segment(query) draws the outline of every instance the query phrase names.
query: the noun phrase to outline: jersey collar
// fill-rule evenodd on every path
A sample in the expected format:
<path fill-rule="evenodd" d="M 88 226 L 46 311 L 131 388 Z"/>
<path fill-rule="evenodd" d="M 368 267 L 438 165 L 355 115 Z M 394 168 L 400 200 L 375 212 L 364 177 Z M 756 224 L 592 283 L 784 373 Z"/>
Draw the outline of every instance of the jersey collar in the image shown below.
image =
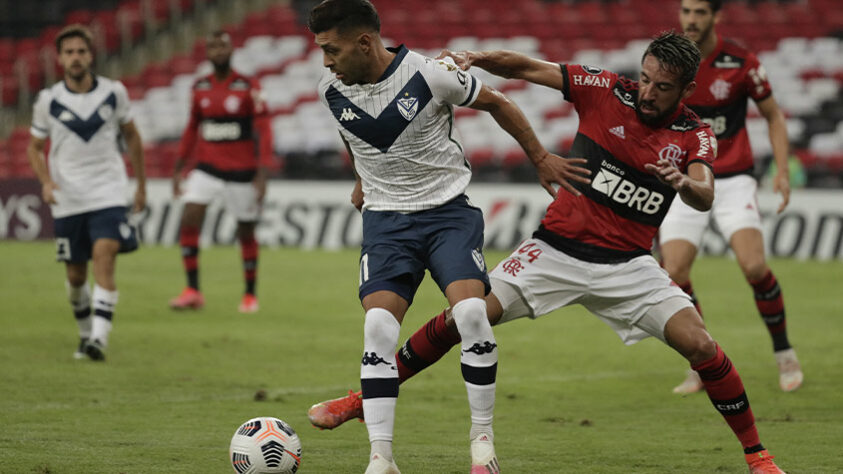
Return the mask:
<path fill-rule="evenodd" d="M 382 75 L 376 82 L 380 82 L 385 80 L 395 72 L 409 50 L 405 47 L 406 46 L 402 44 L 397 47 L 393 48 L 391 47 L 385 48 L 389 51 L 396 54 L 392 61 Z"/>
<path fill-rule="evenodd" d="M 72 94 L 84 94 L 89 93 L 93 91 L 97 88 L 98 84 L 98 80 L 96 75 L 92 73 L 92 82 L 91 87 L 88 91 L 82 92 L 76 92 L 70 89 L 67 84 L 66 80 L 62 79 L 62 83 L 67 91 Z"/>
<path fill-rule="evenodd" d="M 703 58 L 702 63 L 709 67 L 713 62 L 720 54 L 723 48 L 724 41 L 721 35 L 717 35 L 717 42 L 715 47 L 712 51 L 707 57 Z"/>

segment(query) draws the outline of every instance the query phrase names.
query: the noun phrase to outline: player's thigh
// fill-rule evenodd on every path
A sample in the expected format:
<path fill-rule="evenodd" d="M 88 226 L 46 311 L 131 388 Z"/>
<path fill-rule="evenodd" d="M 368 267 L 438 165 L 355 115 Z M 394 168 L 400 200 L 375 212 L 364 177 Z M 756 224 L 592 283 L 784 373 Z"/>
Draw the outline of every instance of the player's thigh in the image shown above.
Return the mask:
<path fill-rule="evenodd" d="M 526 316 L 533 318 L 549 313 L 559 308 L 580 302 L 581 298 L 586 294 L 590 277 L 586 262 L 582 262 L 556 249 L 542 240 L 530 238 L 521 243 L 518 248 L 496 266 L 489 274 L 494 295 L 501 303 L 502 315 L 498 324 Z"/>
<path fill-rule="evenodd" d="M 468 204 L 462 199 L 458 199 L 441 207 L 427 212 L 420 216 L 413 216 L 417 220 L 415 224 L 425 231 L 425 264 L 440 289 L 444 292 L 456 282 L 471 280 L 481 283 L 482 288 L 476 296 L 481 297 L 488 293 L 490 286 L 484 257 L 482 252 L 484 241 L 483 229 L 484 223 L 481 210 Z M 465 282 L 474 289 L 476 284 Z"/>
<path fill-rule="evenodd" d="M 239 222 L 256 222 L 259 220 L 261 208 L 256 188 L 251 182 L 232 182 L 230 181 L 225 183 L 225 190 L 223 195 L 223 199 L 225 207 L 235 218 Z"/>
<path fill-rule="evenodd" d="M 94 246 L 101 239 L 113 240 L 117 246 L 108 245 L 103 248 L 103 252 L 113 249 L 120 253 L 132 252 L 138 248 L 138 240 L 136 230 L 128 223 L 126 207 L 113 207 L 91 212 L 88 222 L 88 231 Z"/>
<path fill-rule="evenodd" d="M 751 175 L 740 175 L 732 177 L 719 179 L 715 181 L 715 198 L 711 213 L 726 242 L 731 242 L 733 235 L 738 231 L 744 229 L 757 229 L 760 233 L 762 225 L 756 197 L 757 183 Z"/>
<path fill-rule="evenodd" d="M 588 297 L 584 299 L 583 304 L 586 308 L 610 326 L 626 344 L 633 344 L 651 335 L 665 342 L 664 327 L 671 316 L 685 307 L 693 307 L 690 298 L 670 280 L 668 275 L 651 256 L 645 255 L 620 264 L 608 264 L 595 271 L 590 285 Z"/>
<path fill-rule="evenodd" d="M 363 240 L 361 250 L 359 273 L 359 298 L 362 300 L 368 295 L 378 291 L 389 291 L 398 295 L 411 304 L 416 291 L 424 276 L 425 267 L 421 255 L 423 236 L 413 226 L 409 216 L 396 212 L 364 211 L 363 216 Z"/>
<path fill-rule="evenodd" d="M 88 226 L 88 220 L 90 213 L 83 213 L 54 219 L 54 230 L 56 249 L 56 260 L 62 262 L 78 264 L 86 264 L 91 258 L 92 242 Z"/>
<path fill-rule="evenodd" d="M 680 197 L 676 195 L 659 229 L 659 241 L 661 245 L 674 240 L 680 240 L 687 241 L 695 247 L 699 247 L 703 234 L 709 223 L 710 216 L 708 212 L 702 212 L 695 209 L 683 202 Z"/>
<path fill-rule="evenodd" d="M 225 188 L 225 182 L 221 179 L 211 175 L 204 171 L 197 169 L 192 169 L 188 175 L 183 185 L 183 193 L 181 197 L 182 202 L 187 203 L 193 203 L 207 205 L 224 192 Z"/>
<path fill-rule="evenodd" d="M 682 239 L 675 239 L 660 244 L 659 250 L 662 261 L 662 265 L 672 279 L 680 284 L 684 284 L 689 278 L 692 265 L 698 253 L 698 248 L 689 241 Z"/>

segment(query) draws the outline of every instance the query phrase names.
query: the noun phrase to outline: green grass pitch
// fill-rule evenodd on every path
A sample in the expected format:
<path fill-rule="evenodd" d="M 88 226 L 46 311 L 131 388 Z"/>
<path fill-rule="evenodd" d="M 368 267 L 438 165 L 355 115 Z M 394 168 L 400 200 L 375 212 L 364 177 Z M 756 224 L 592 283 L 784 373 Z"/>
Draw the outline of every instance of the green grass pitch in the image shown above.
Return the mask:
<path fill-rule="evenodd" d="M 184 282 L 178 248 L 147 247 L 118 259 L 119 301 L 106 364 L 72 360 L 77 331 L 65 296 L 63 266 L 52 262 L 53 244 L 1 242 L 0 253 L 0 473 L 233 473 L 227 458 L 229 440 L 238 424 L 256 415 L 282 418 L 297 430 L 304 446 L 301 473 L 358 473 L 365 469 L 369 449 L 364 425 L 353 421 L 331 432 L 310 427 L 305 414 L 312 403 L 358 388 L 363 315 L 357 299 L 357 251 L 302 251 L 294 249 L 262 249 L 259 274 L 260 313 L 241 316 L 235 311 L 243 287 L 237 248 L 212 248 L 201 252 L 201 277 L 207 308 L 196 313 L 174 313 L 166 302 L 180 291 Z M 679 356 L 653 339 L 626 348 L 609 328 L 576 306 L 534 321 L 521 320 L 495 328 L 500 350 L 495 427 L 497 452 L 505 473 L 707 473 L 746 472 L 740 445 L 703 393 L 682 398 L 669 392 L 683 378 L 686 365 Z M 843 271 L 840 264 L 781 260 L 770 262 L 784 290 L 791 339 L 803 364 L 806 383 L 795 393 L 781 393 L 769 339 L 734 260 L 701 259 L 692 273 L 710 331 L 740 370 L 765 444 L 788 473 L 843 472 L 843 313 L 840 308 Z M 398 405 L 394 448 L 398 465 L 405 474 L 468 472 L 468 409 L 456 351 L 451 351 L 441 362 L 402 386 Z M 401 341 L 445 306 L 445 299 L 427 278 L 405 320 Z M 505 254 L 489 253 L 488 262 L 497 263 Z M 262 402 L 254 398 L 261 389 L 267 394 Z"/>

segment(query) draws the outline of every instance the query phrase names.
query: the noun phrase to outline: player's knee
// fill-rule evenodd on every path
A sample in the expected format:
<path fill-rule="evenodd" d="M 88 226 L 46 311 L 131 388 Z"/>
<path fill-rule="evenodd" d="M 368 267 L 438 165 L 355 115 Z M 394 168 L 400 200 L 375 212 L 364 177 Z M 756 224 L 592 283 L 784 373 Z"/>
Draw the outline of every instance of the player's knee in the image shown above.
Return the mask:
<path fill-rule="evenodd" d="M 397 345 L 400 328 L 400 324 L 390 312 L 382 308 L 373 308 L 368 310 L 365 316 L 364 329 L 364 336 L 366 345 L 379 348 L 389 348 L 388 350 L 394 350 Z"/>
<path fill-rule="evenodd" d="M 681 264 L 677 262 L 667 261 L 663 263 L 663 267 L 673 281 L 680 285 L 685 284 L 689 280 L 690 276 L 690 267 Z"/>
<path fill-rule="evenodd" d="M 479 334 L 484 328 L 489 326 L 486 311 L 486 302 L 480 298 L 467 298 L 455 304 L 452 310 L 452 314 L 455 322 L 461 334 L 465 332 L 472 334 Z"/>
<path fill-rule="evenodd" d="M 700 363 L 710 359 L 716 355 L 716 350 L 717 346 L 715 341 L 711 337 L 705 330 L 700 330 L 695 333 L 683 354 L 692 365 Z"/>
<path fill-rule="evenodd" d="M 751 282 L 758 281 L 764 277 L 768 271 L 768 268 L 765 261 L 756 259 L 751 261 L 741 263 L 741 267 L 746 279 Z"/>

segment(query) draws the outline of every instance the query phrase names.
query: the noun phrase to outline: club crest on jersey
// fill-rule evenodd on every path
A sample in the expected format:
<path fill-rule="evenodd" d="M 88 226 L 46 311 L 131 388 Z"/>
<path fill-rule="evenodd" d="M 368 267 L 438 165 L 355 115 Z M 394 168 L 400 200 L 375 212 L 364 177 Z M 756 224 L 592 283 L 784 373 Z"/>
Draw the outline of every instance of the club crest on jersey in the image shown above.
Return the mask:
<path fill-rule="evenodd" d="M 679 168 L 683 157 L 688 153 L 682 149 L 677 145 L 672 143 L 662 149 L 659 153 L 659 158 L 668 160 L 674 167 Z"/>
<path fill-rule="evenodd" d="M 224 105 L 225 110 L 230 113 L 234 113 L 238 111 L 240 106 L 241 100 L 236 96 L 232 95 L 225 98 L 223 106 Z"/>
<path fill-rule="evenodd" d="M 711 85 L 709 89 L 713 97 L 718 100 L 724 100 L 728 98 L 731 86 L 730 83 L 722 79 L 716 79 Z"/>
<path fill-rule="evenodd" d="M 104 121 L 109 119 L 113 114 L 114 110 L 112 106 L 108 104 L 103 104 L 98 108 L 97 113 Z"/>
<path fill-rule="evenodd" d="M 401 98 L 397 100 L 397 107 L 400 113 L 407 121 L 411 121 L 417 113 L 418 109 L 418 99 L 415 97 L 410 97 L 408 93 L 405 92 L 405 97 Z"/>

